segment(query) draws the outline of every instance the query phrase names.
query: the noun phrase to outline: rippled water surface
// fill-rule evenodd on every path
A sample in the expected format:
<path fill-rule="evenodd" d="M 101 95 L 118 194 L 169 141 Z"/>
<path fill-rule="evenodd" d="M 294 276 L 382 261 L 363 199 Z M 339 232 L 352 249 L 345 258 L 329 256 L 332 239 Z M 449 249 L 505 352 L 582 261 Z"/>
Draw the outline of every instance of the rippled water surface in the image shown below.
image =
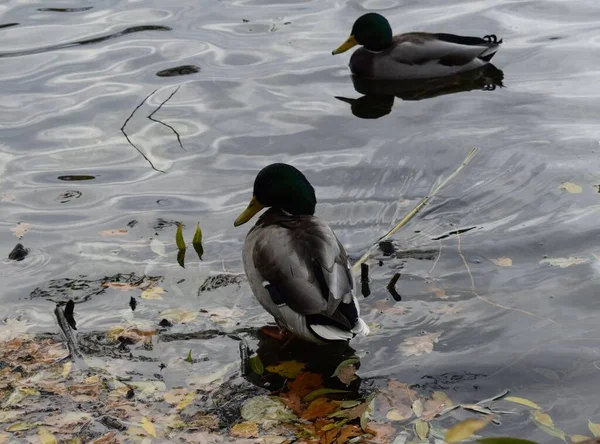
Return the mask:
<path fill-rule="evenodd" d="M 453 393 L 458 402 L 473 402 L 506 389 L 542 404 L 565 433 L 586 433 L 588 418 L 599 422 L 598 389 L 600 374 L 599 210 L 600 70 L 599 4 L 595 1 L 445 0 L 277 1 L 255 0 L 189 1 L 61 0 L 56 2 L 7 0 L 0 5 L 0 184 L 1 232 L 0 297 L 5 317 L 21 319 L 16 328 L 56 332 L 52 300 L 75 298 L 79 336 L 126 321 L 156 324 L 166 309 L 203 310 L 191 323 L 174 325 L 172 333 L 257 328 L 269 322 L 244 281 L 210 291 L 198 291 L 208 276 L 242 272 L 241 249 L 248 226 L 233 228 L 233 221 L 248 201 L 256 171 L 272 161 L 290 162 L 302 170 L 317 190 L 318 214 L 330 223 L 355 260 L 460 164 L 474 146 L 480 149 L 474 158 L 412 221 L 393 236 L 395 254 L 376 253 L 371 265 L 371 296 L 361 299 L 365 320 L 373 325 L 374 335 L 351 342 L 361 359 L 360 376 L 371 382 L 391 378 Z M 453 94 L 388 96 L 367 104 L 349 100 L 362 98 L 347 71 L 348 53 L 333 57 L 330 52 L 346 38 L 355 17 L 372 9 L 387 16 L 397 32 L 420 30 L 481 36 L 494 33 L 505 40 L 493 63 L 504 72 L 503 88 L 475 84 Z M 210 356 L 201 372 L 237 367 L 238 344 L 226 336 L 160 342 L 149 355 L 168 364 L 193 349 L 194 356 Z M 120 273 L 161 277 L 162 299 L 140 299 L 140 292 L 101 287 L 103 279 Z M 176 264 L 175 221 L 183 221 L 188 242 L 198 220 L 204 232 L 204 262 L 200 262 L 189 249 L 185 269 Z M 506 418 L 500 432 L 547 442 L 550 438 L 520 415 Z M 439 332 L 433 353 L 405 357 L 397 348 L 406 338 Z M 22 262 L 6 258 L 26 230 L 20 242 L 31 251 Z M 398 270 L 401 302 L 395 303 L 385 286 Z M 187 375 L 176 367 L 164 379 L 174 385 Z M 135 312 L 128 307 L 131 295 L 139 300 Z M 154 365 L 135 369 L 154 374 Z M 135 366 L 124 359 L 121 370 Z"/>

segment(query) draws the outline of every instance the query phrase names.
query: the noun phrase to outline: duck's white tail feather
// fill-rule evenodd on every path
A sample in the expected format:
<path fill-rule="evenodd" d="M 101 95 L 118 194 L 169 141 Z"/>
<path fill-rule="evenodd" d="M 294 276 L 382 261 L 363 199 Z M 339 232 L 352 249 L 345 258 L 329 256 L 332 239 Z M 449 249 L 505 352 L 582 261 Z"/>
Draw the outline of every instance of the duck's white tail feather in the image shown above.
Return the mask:
<path fill-rule="evenodd" d="M 314 324 L 310 326 L 311 329 L 316 335 L 325 340 L 335 341 L 338 340 L 349 340 L 353 338 L 354 334 L 349 331 L 343 330 L 334 326 L 329 325 Z"/>
<path fill-rule="evenodd" d="M 357 336 L 366 336 L 369 334 L 370 330 L 367 324 L 359 317 L 354 327 L 354 328 L 350 331 Z"/>

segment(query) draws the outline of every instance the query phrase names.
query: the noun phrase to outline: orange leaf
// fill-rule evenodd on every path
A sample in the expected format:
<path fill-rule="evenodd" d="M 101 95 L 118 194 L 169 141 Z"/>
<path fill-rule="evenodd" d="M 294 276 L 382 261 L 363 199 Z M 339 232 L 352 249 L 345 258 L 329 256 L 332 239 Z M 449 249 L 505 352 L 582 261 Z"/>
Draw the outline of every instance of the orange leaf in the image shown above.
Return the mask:
<path fill-rule="evenodd" d="M 322 376 L 319 374 L 307 372 L 296 377 L 294 381 L 288 382 L 288 387 L 291 392 L 296 393 L 299 397 L 303 397 L 309 393 L 323 386 Z"/>
<path fill-rule="evenodd" d="M 303 410 L 302 402 L 300 396 L 293 392 L 280 395 L 280 399 L 284 404 L 287 407 L 291 410 L 297 415 L 301 415 Z"/>
<path fill-rule="evenodd" d="M 344 444 L 350 439 L 354 437 L 361 436 L 363 433 L 359 426 L 353 425 L 347 425 L 341 429 L 341 432 L 337 439 L 337 444 Z"/>
<path fill-rule="evenodd" d="M 233 426 L 230 433 L 234 436 L 247 438 L 254 437 L 258 437 L 259 432 L 258 427 L 256 423 L 248 422 L 243 422 Z"/>
<path fill-rule="evenodd" d="M 302 415 L 301 419 L 309 420 L 324 417 L 338 409 L 340 403 L 333 401 L 331 401 L 326 398 L 318 398 L 312 402 Z"/>
<path fill-rule="evenodd" d="M 339 442 L 336 438 L 340 432 L 340 430 L 338 429 L 330 429 L 332 430 L 328 430 L 321 435 L 319 440 L 319 444 L 335 444 Z"/>

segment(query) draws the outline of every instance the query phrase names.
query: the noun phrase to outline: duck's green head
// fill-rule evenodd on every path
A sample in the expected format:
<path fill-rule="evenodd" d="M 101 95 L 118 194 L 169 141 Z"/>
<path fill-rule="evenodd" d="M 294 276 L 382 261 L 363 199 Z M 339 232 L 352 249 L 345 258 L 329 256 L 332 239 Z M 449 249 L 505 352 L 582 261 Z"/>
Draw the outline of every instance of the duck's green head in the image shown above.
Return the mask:
<path fill-rule="evenodd" d="M 248 206 L 234 222 L 234 227 L 244 224 L 265 207 L 273 207 L 294 215 L 313 215 L 315 211 L 316 199 L 314 189 L 303 174 L 293 166 L 281 163 L 274 163 L 262 169 L 255 178 L 253 196 Z"/>
<path fill-rule="evenodd" d="M 367 50 L 374 51 L 381 51 L 386 49 L 392 45 L 393 39 L 392 29 L 387 19 L 381 15 L 376 13 L 367 13 L 356 20 L 353 26 L 350 37 L 340 46 L 331 53 L 334 55 L 342 53 L 357 45 L 363 45 Z"/>

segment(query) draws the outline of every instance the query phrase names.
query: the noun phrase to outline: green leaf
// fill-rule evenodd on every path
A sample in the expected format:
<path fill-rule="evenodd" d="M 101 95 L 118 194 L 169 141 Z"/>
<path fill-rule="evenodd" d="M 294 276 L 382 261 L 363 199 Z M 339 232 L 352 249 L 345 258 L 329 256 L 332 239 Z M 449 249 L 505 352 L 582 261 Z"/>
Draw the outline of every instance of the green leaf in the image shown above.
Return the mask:
<path fill-rule="evenodd" d="M 177 257 L 177 261 L 179 265 L 183 268 L 185 268 L 184 261 L 185 263 L 185 257 L 186 249 L 179 249 L 178 252 Z"/>
<path fill-rule="evenodd" d="M 198 255 L 200 260 L 202 260 L 203 253 L 202 238 L 202 231 L 200 227 L 199 223 L 197 223 L 196 231 L 195 232 L 192 243 L 195 250 Z"/>
<path fill-rule="evenodd" d="M 429 423 L 421 419 L 417 419 L 414 423 L 414 428 L 417 435 L 421 440 L 425 440 L 428 436 L 430 431 L 430 427 Z M 447 442 L 451 442 L 453 441 L 449 441 Z"/>
<path fill-rule="evenodd" d="M 535 421 L 536 425 L 543 431 L 549 435 L 552 436 L 559 438 L 566 442 L 566 437 L 565 433 L 561 430 L 556 428 L 557 427 L 549 427 L 537 421 Z"/>
<path fill-rule="evenodd" d="M 303 398 L 304 403 L 305 402 L 310 402 L 315 399 L 324 395 L 331 394 L 346 393 L 350 393 L 350 391 L 346 390 L 335 389 L 327 388 L 323 388 L 312 391 Z"/>
<path fill-rule="evenodd" d="M 182 224 L 180 222 L 178 225 L 177 223 L 176 240 L 176 245 L 179 250 L 184 250 L 186 249 L 186 245 L 183 236 L 182 228 Z"/>
<path fill-rule="evenodd" d="M 524 398 L 510 396 L 503 399 L 507 401 L 523 405 L 539 410 L 541 410 L 541 407 L 532 401 L 529 400 Z"/>
<path fill-rule="evenodd" d="M 487 438 L 482 438 L 477 440 L 478 443 L 485 444 L 538 444 L 538 443 L 528 440 L 514 438 L 504 437 L 491 437 Z"/>
<path fill-rule="evenodd" d="M 363 431 L 366 431 L 370 417 L 375 408 L 376 393 L 372 393 L 366 400 L 367 404 L 367 407 L 360 417 L 360 425 Z"/>
<path fill-rule="evenodd" d="M 264 366 L 259 356 L 255 355 L 248 360 L 248 363 L 251 369 L 255 374 L 259 375 L 263 375 L 263 374 L 265 370 Z"/>
<path fill-rule="evenodd" d="M 588 421 L 588 425 L 589 429 L 595 437 L 600 437 L 600 424 L 594 423 L 590 421 Z"/>
<path fill-rule="evenodd" d="M 186 362 L 193 363 L 192 354 L 192 353 L 191 349 L 190 349 L 187 356 L 185 360 Z"/>
<path fill-rule="evenodd" d="M 300 362 L 295 360 L 285 361 L 279 363 L 275 365 L 270 365 L 265 369 L 271 373 L 275 373 L 285 378 L 291 379 L 295 378 L 302 373 L 307 363 Z"/>
<path fill-rule="evenodd" d="M 11 432 L 26 431 L 37 427 L 42 423 L 36 423 L 25 422 L 21 423 L 13 424 L 6 429 L 6 431 Z"/>

